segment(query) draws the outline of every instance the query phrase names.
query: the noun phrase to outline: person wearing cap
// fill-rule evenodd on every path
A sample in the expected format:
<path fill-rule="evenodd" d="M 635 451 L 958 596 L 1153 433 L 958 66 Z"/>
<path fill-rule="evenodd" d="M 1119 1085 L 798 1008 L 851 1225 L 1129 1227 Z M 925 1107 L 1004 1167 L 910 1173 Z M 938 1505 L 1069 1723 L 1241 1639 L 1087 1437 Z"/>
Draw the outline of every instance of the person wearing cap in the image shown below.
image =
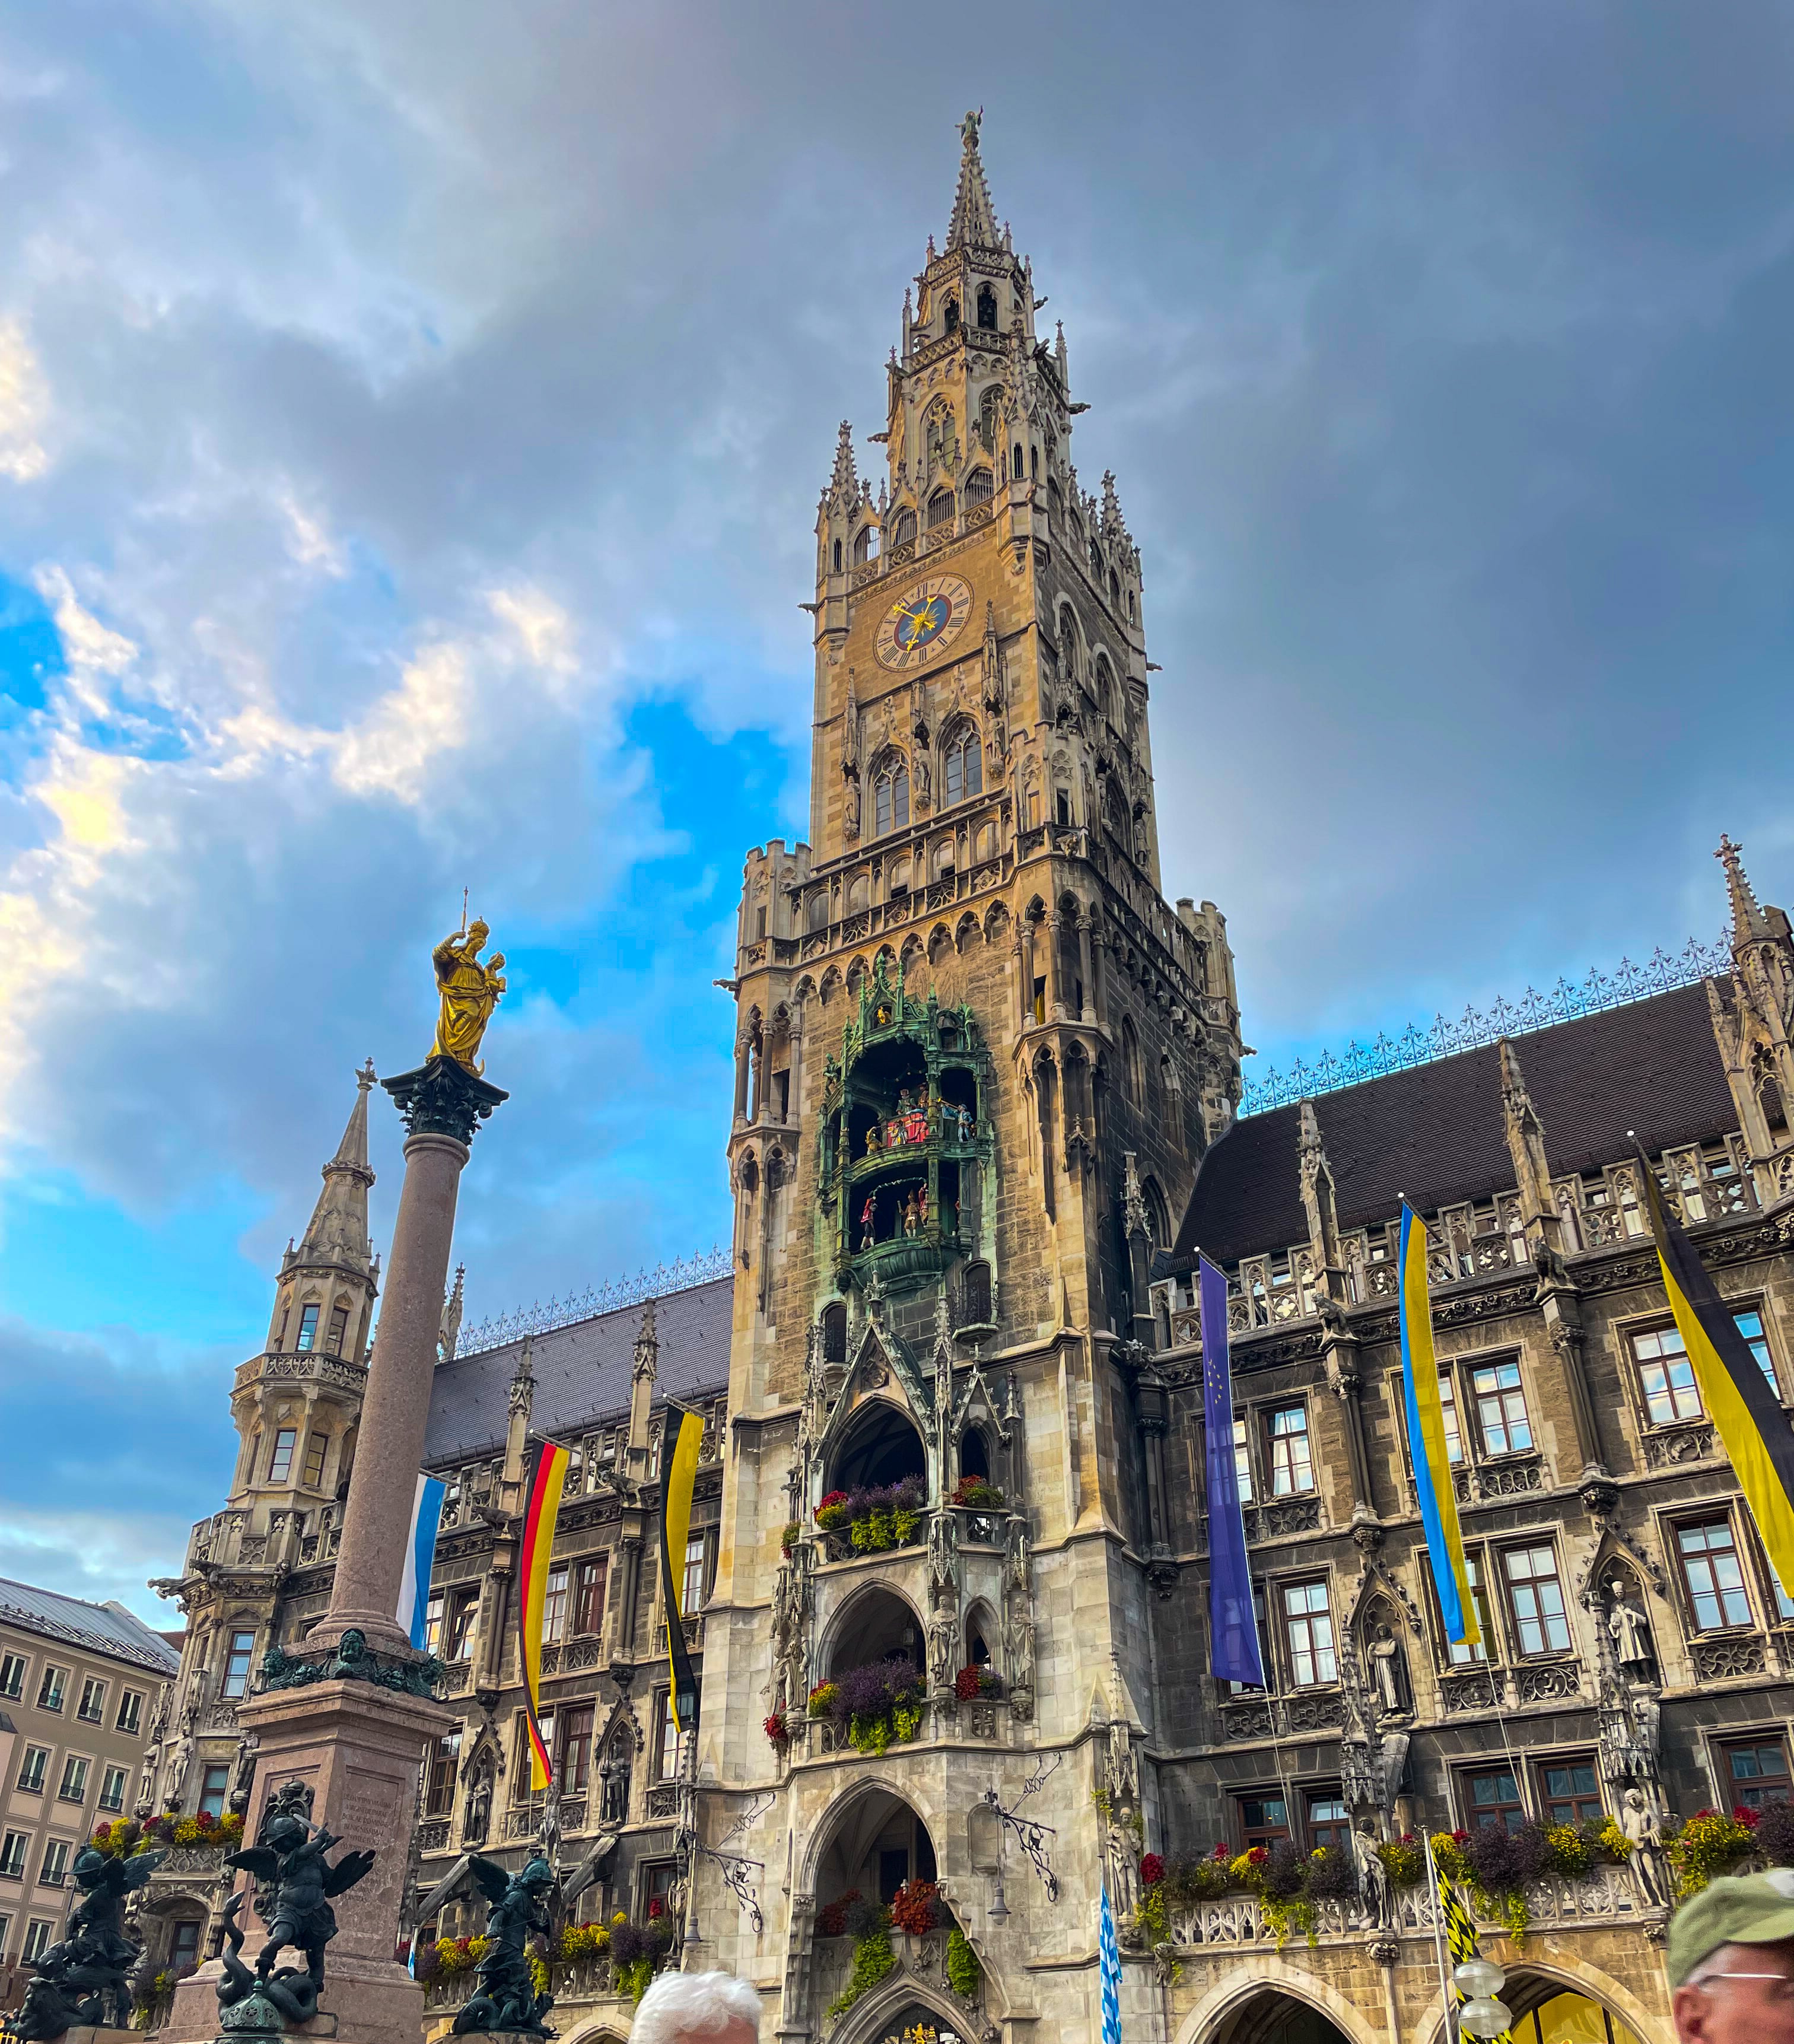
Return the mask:
<path fill-rule="evenodd" d="M 1715 1879 L 1677 1911 L 1669 1925 L 1665 1964 L 1673 1992 L 1672 2012 L 1681 2044 L 1794 2044 L 1794 1869 L 1779 1868 L 1759 1874 Z"/>

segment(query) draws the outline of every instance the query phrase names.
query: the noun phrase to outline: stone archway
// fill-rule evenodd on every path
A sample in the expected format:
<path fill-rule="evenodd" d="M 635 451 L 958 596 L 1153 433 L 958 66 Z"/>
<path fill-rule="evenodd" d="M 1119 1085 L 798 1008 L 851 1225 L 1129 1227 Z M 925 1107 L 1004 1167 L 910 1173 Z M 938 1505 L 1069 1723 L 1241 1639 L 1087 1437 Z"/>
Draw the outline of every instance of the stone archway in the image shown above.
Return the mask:
<path fill-rule="evenodd" d="M 1380 2012 L 1374 2020 L 1322 1978 L 1266 1953 L 1247 1958 L 1190 2011 L 1177 2032 L 1176 2044 L 1385 2044 L 1385 2027 Z"/>
<path fill-rule="evenodd" d="M 980 2020 L 962 2006 L 955 2008 L 947 1996 L 937 1995 L 911 1977 L 899 1976 L 871 1992 L 841 2018 L 830 2035 L 829 2044 L 919 2044 L 914 2033 L 921 2031 L 920 2044 L 977 2044 Z"/>
<path fill-rule="evenodd" d="M 1579 2044 L 1608 2044 L 1592 2017 L 1606 2017 L 1612 2044 L 1674 2044 L 1674 2028 L 1666 2008 L 1651 2008 L 1618 1980 L 1561 1947 L 1542 1961 L 1528 1950 L 1517 1954 L 1505 1939 L 1485 1938 L 1483 1954 L 1505 1969 L 1508 1977 L 1501 1996 L 1515 2013 L 1514 2044 L 1537 2044 L 1540 2031 L 1532 2016 L 1564 1996 L 1578 1996 L 1584 2006 L 1579 2012 L 1561 2008 L 1555 2022 L 1546 2013 L 1543 2028 L 1547 2044 L 1558 2044 L 1565 2031 Z M 1425 2044 L 1444 2044 L 1445 2034 L 1436 1996 L 1425 2020 L 1416 2027 L 1416 2036 Z"/>

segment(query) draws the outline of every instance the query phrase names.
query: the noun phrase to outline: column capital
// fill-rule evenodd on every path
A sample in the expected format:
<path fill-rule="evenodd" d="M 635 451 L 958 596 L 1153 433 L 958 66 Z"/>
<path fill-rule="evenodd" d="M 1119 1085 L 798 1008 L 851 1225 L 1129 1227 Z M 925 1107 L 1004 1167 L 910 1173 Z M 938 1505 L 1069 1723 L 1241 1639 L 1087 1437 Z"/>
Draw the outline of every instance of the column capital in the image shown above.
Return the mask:
<path fill-rule="evenodd" d="M 451 1058 L 436 1055 L 417 1069 L 380 1082 L 394 1099 L 411 1138 L 430 1135 L 448 1138 L 467 1150 L 478 1128 L 509 1095 Z"/>

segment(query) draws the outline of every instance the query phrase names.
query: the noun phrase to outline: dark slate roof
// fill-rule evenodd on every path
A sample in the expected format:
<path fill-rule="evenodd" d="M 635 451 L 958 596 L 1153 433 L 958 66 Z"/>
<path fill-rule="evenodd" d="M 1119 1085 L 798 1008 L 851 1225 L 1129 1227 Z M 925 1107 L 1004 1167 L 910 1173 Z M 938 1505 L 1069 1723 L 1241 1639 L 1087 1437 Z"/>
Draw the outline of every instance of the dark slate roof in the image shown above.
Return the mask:
<path fill-rule="evenodd" d="M 570 1433 L 628 1410 L 635 1344 L 644 1309 L 639 1303 L 532 1336 L 532 1370 L 536 1382 L 530 1426 L 536 1435 Z M 492 1450 L 505 1441 L 509 1392 L 522 1346 L 521 1340 L 439 1365 L 435 1373 L 424 1459 L 431 1466 L 451 1462 Z M 656 1398 L 714 1393 L 728 1385 L 733 1278 L 726 1277 L 668 1294 L 655 1302 L 659 1347 Z"/>
<path fill-rule="evenodd" d="M 1736 1127 L 1736 1116 L 1714 1039 L 1705 986 L 1699 983 L 1512 1039 L 1543 1128 L 1546 1152 L 1554 1175 L 1596 1170 L 1622 1157 L 1632 1128 L 1648 1151 L 1708 1138 Z M 1336 1189 L 1340 1225 L 1347 1229 L 1394 1219 L 1404 1193 L 1418 1212 L 1488 1196 L 1515 1183 L 1503 1124 L 1498 1047 L 1490 1045 L 1316 1097 L 1312 1104 Z M 1205 1158 L 1169 1262 L 1181 1269 L 1200 1248 L 1216 1264 L 1291 1247 L 1308 1236 L 1299 1180 L 1299 1104 L 1239 1120 Z"/>
<path fill-rule="evenodd" d="M 115 1600 L 97 1604 L 0 1578 L 0 1621 L 169 1677 L 179 1671 L 179 1658 L 159 1635 Z"/>

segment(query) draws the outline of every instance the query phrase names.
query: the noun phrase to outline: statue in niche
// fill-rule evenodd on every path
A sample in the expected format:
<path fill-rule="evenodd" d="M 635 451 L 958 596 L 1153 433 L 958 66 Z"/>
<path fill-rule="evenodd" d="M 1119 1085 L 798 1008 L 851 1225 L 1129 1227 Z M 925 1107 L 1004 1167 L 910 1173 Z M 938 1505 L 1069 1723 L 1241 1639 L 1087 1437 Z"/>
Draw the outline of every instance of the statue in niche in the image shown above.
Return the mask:
<path fill-rule="evenodd" d="M 440 997 L 439 1020 L 430 1056 L 450 1058 L 477 1076 L 483 1070 L 475 1058 L 490 1017 L 507 986 L 500 970 L 505 962 L 502 952 L 482 962 L 477 955 L 489 938 L 488 925 L 478 918 L 463 934 L 453 933 L 436 947 L 432 955 Z"/>
<path fill-rule="evenodd" d="M 1619 1820 L 1620 1829 L 1634 1847 L 1627 1861 L 1646 1906 L 1668 1908 L 1673 1892 L 1659 1819 L 1642 1790 L 1635 1785 L 1624 1791 Z"/>
<path fill-rule="evenodd" d="M 1033 1689 L 1035 1672 L 1034 1631 L 1031 1614 L 1025 1598 L 1019 1596 L 1012 1600 L 1009 1611 L 1007 1642 L 1009 1680 L 1012 1688 L 1030 1692 Z"/>
<path fill-rule="evenodd" d="M 860 1218 L 862 1233 L 861 1247 L 863 1251 L 874 1247 L 875 1202 L 874 1197 L 869 1193 L 864 1203 Z M 876 1129 L 869 1132 L 869 1141 L 876 1136 Z"/>
<path fill-rule="evenodd" d="M 464 1802 L 463 1816 L 463 1842 L 465 1846 L 484 1843 L 488 1834 L 492 1797 L 492 1773 L 489 1758 L 482 1758 L 472 1772 Z"/>
<path fill-rule="evenodd" d="M 928 1655 L 930 1678 L 935 1689 L 944 1692 L 953 1689 L 958 1656 L 958 1630 L 957 1617 L 950 1601 L 943 1600 L 937 1602 L 928 1626 Z"/>
<path fill-rule="evenodd" d="M 861 826 L 861 791 L 857 775 L 850 774 L 846 778 L 843 806 L 843 833 L 849 840 L 858 840 Z"/>
<path fill-rule="evenodd" d="M 1105 1850 L 1113 1911 L 1117 1927 L 1131 1931 L 1139 1902 L 1139 1863 L 1140 1850 L 1139 1840 L 1130 1826 L 1123 1820 L 1119 1805 L 1112 1807 L 1105 1827 Z"/>
<path fill-rule="evenodd" d="M 606 1825 L 621 1825 L 628 1821 L 631 1769 L 630 1762 L 623 1740 L 614 1737 L 607 1746 L 599 1765 L 600 1789 L 600 1822 Z"/>
<path fill-rule="evenodd" d="M 1616 1576 L 1608 1584 L 1612 1599 L 1605 1623 L 1621 1670 L 1635 1679 L 1649 1679 L 1656 1663 L 1648 1623 L 1642 1611 L 1627 1597 L 1627 1585 L 1623 1577 Z"/>
<path fill-rule="evenodd" d="M 1377 1702 L 1383 1713 L 1404 1716 L 1409 1709 L 1404 1660 L 1400 1642 L 1389 1625 L 1381 1625 L 1366 1650 L 1375 1682 Z"/>

